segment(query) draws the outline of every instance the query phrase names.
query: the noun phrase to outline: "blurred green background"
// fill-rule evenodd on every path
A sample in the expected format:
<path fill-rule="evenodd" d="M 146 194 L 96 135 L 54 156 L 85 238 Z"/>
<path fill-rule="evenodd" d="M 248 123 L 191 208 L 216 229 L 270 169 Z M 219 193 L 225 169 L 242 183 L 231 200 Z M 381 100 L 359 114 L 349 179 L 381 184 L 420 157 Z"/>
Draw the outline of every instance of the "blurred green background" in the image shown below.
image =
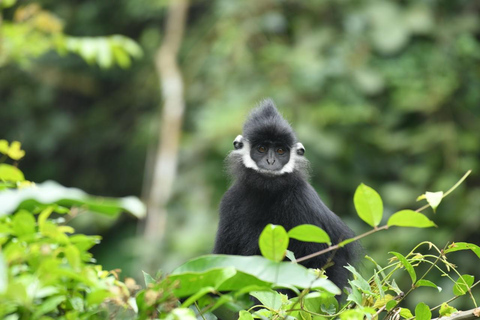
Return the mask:
<path fill-rule="evenodd" d="M 352 0 L 279 1 L 190 1 L 187 24 L 178 60 L 184 80 L 186 104 L 174 191 L 168 206 L 167 234 L 157 253 L 157 267 L 167 272 L 188 259 L 211 251 L 216 228 L 218 204 L 229 183 L 222 164 L 250 109 L 262 98 L 271 97 L 295 129 L 312 167 L 311 181 L 325 203 L 359 234 L 369 228 L 357 218 L 352 201 L 355 189 L 362 182 L 376 189 L 384 200 L 386 217 L 399 209 L 420 207 L 415 198 L 425 191 L 447 191 L 469 168 L 474 171 L 464 184 L 444 200 L 437 212 L 426 212 L 440 226 L 436 229 L 394 229 L 373 235 L 363 241 L 366 252 L 380 263 L 386 262 L 389 250 L 407 253 L 420 241 L 429 240 L 442 247 L 449 242 L 465 241 L 480 244 L 480 188 L 479 184 L 480 128 L 480 2 L 475 0 L 356 1 Z M 168 2 L 160 0 L 44 1 L 22 1 L 3 11 L 3 21 L 11 21 L 20 6 L 35 2 L 62 20 L 65 34 L 76 36 L 100 36 L 119 34 L 135 39 L 143 49 L 143 57 L 133 61 L 130 68 L 115 67 L 104 69 L 89 64 L 74 54 L 62 56 L 52 50 L 26 63 L 18 53 L 0 59 L 0 138 L 20 141 L 28 156 L 19 164 L 28 179 L 39 182 L 51 179 L 70 187 L 78 187 L 92 194 L 110 196 L 144 195 L 151 173 L 151 156 L 156 148 L 162 99 L 153 58 L 163 39 Z M 142 255 L 151 244 L 145 243 L 139 221 L 125 215 L 117 220 L 91 215 L 81 215 L 71 221 L 79 232 L 101 234 L 105 240 L 93 250 L 98 262 L 108 269 L 121 268 L 124 276 L 141 277 Z M 463 272 L 480 277 L 480 272 L 472 253 L 466 252 L 456 261 Z M 439 297 L 417 289 L 418 299 L 432 305 L 451 297 L 450 290 L 444 290 Z M 27 49 L 36 50 L 34 39 L 27 43 Z M 368 261 L 363 268 L 372 268 Z"/>

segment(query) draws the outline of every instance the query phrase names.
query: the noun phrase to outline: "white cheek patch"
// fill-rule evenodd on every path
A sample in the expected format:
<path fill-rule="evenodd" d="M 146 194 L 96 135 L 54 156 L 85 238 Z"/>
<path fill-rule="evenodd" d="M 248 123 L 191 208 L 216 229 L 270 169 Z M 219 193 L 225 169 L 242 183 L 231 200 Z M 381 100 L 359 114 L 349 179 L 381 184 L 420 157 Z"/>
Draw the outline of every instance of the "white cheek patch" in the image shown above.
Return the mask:
<path fill-rule="evenodd" d="M 290 151 L 290 158 L 289 160 L 280 171 L 278 171 L 279 174 L 288 173 L 290 173 L 294 171 L 297 158 L 302 157 L 303 157 L 304 151 L 305 149 L 302 143 L 298 142 L 294 146 Z M 304 150 L 303 151 L 303 152 L 300 151 Z"/>
<path fill-rule="evenodd" d="M 231 153 L 239 154 L 245 167 L 250 168 L 258 172 L 263 173 L 269 175 L 281 175 L 287 173 L 291 173 L 294 171 L 297 158 L 303 157 L 304 149 L 303 145 L 299 142 L 295 144 L 293 148 L 290 151 L 290 158 L 288 162 L 283 166 L 281 170 L 275 171 L 271 170 L 267 170 L 259 168 L 254 160 L 250 157 L 251 146 L 249 142 L 240 135 L 235 138 L 234 145 L 236 146 L 242 142 L 243 146 L 235 150 Z"/>

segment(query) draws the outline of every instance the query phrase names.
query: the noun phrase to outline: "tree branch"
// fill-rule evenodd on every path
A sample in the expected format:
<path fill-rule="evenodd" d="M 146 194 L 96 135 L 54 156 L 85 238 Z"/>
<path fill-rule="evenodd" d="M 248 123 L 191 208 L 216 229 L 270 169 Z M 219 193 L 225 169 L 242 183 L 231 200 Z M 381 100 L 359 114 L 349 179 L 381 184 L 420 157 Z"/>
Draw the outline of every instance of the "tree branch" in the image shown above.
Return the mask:
<path fill-rule="evenodd" d="M 440 320 L 438 319 L 445 320 L 472 320 L 480 318 L 480 307 L 478 308 L 473 309 L 466 311 L 462 311 L 454 313 L 451 315 L 447 317 L 435 318 L 431 320 Z"/>

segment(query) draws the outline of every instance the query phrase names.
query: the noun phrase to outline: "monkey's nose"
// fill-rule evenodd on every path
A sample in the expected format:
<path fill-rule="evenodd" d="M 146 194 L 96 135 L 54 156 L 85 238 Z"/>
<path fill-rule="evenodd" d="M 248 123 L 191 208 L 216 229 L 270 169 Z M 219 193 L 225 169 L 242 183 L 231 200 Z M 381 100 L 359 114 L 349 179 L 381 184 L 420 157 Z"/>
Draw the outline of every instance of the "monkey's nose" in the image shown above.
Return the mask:
<path fill-rule="evenodd" d="M 275 159 L 269 159 L 267 158 L 266 160 L 268 164 L 273 165 L 275 163 Z"/>

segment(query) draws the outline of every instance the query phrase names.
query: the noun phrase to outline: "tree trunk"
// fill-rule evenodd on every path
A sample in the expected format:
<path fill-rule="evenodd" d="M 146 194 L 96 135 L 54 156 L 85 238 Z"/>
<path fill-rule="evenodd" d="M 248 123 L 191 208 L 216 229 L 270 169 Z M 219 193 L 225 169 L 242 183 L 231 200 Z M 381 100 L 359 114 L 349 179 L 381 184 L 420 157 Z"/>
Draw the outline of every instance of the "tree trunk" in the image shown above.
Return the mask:
<path fill-rule="evenodd" d="M 156 71 L 159 77 L 160 89 L 163 100 L 163 108 L 161 114 L 158 145 L 153 163 L 151 186 L 147 194 L 147 217 L 145 222 L 144 239 L 149 247 L 158 249 L 165 233 L 167 218 L 167 212 L 166 207 L 172 193 L 172 189 L 176 174 L 179 145 L 185 105 L 183 94 L 183 83 L 180 69 L 177 63 L 177 56 L 183 36 L 188 6 L 188 0 L 171 0 L 167 17 L 164 40 L 156 54 L 155 59 Z M 155 255 L 147 252 L 145 268 L 152 269 Z"/>

